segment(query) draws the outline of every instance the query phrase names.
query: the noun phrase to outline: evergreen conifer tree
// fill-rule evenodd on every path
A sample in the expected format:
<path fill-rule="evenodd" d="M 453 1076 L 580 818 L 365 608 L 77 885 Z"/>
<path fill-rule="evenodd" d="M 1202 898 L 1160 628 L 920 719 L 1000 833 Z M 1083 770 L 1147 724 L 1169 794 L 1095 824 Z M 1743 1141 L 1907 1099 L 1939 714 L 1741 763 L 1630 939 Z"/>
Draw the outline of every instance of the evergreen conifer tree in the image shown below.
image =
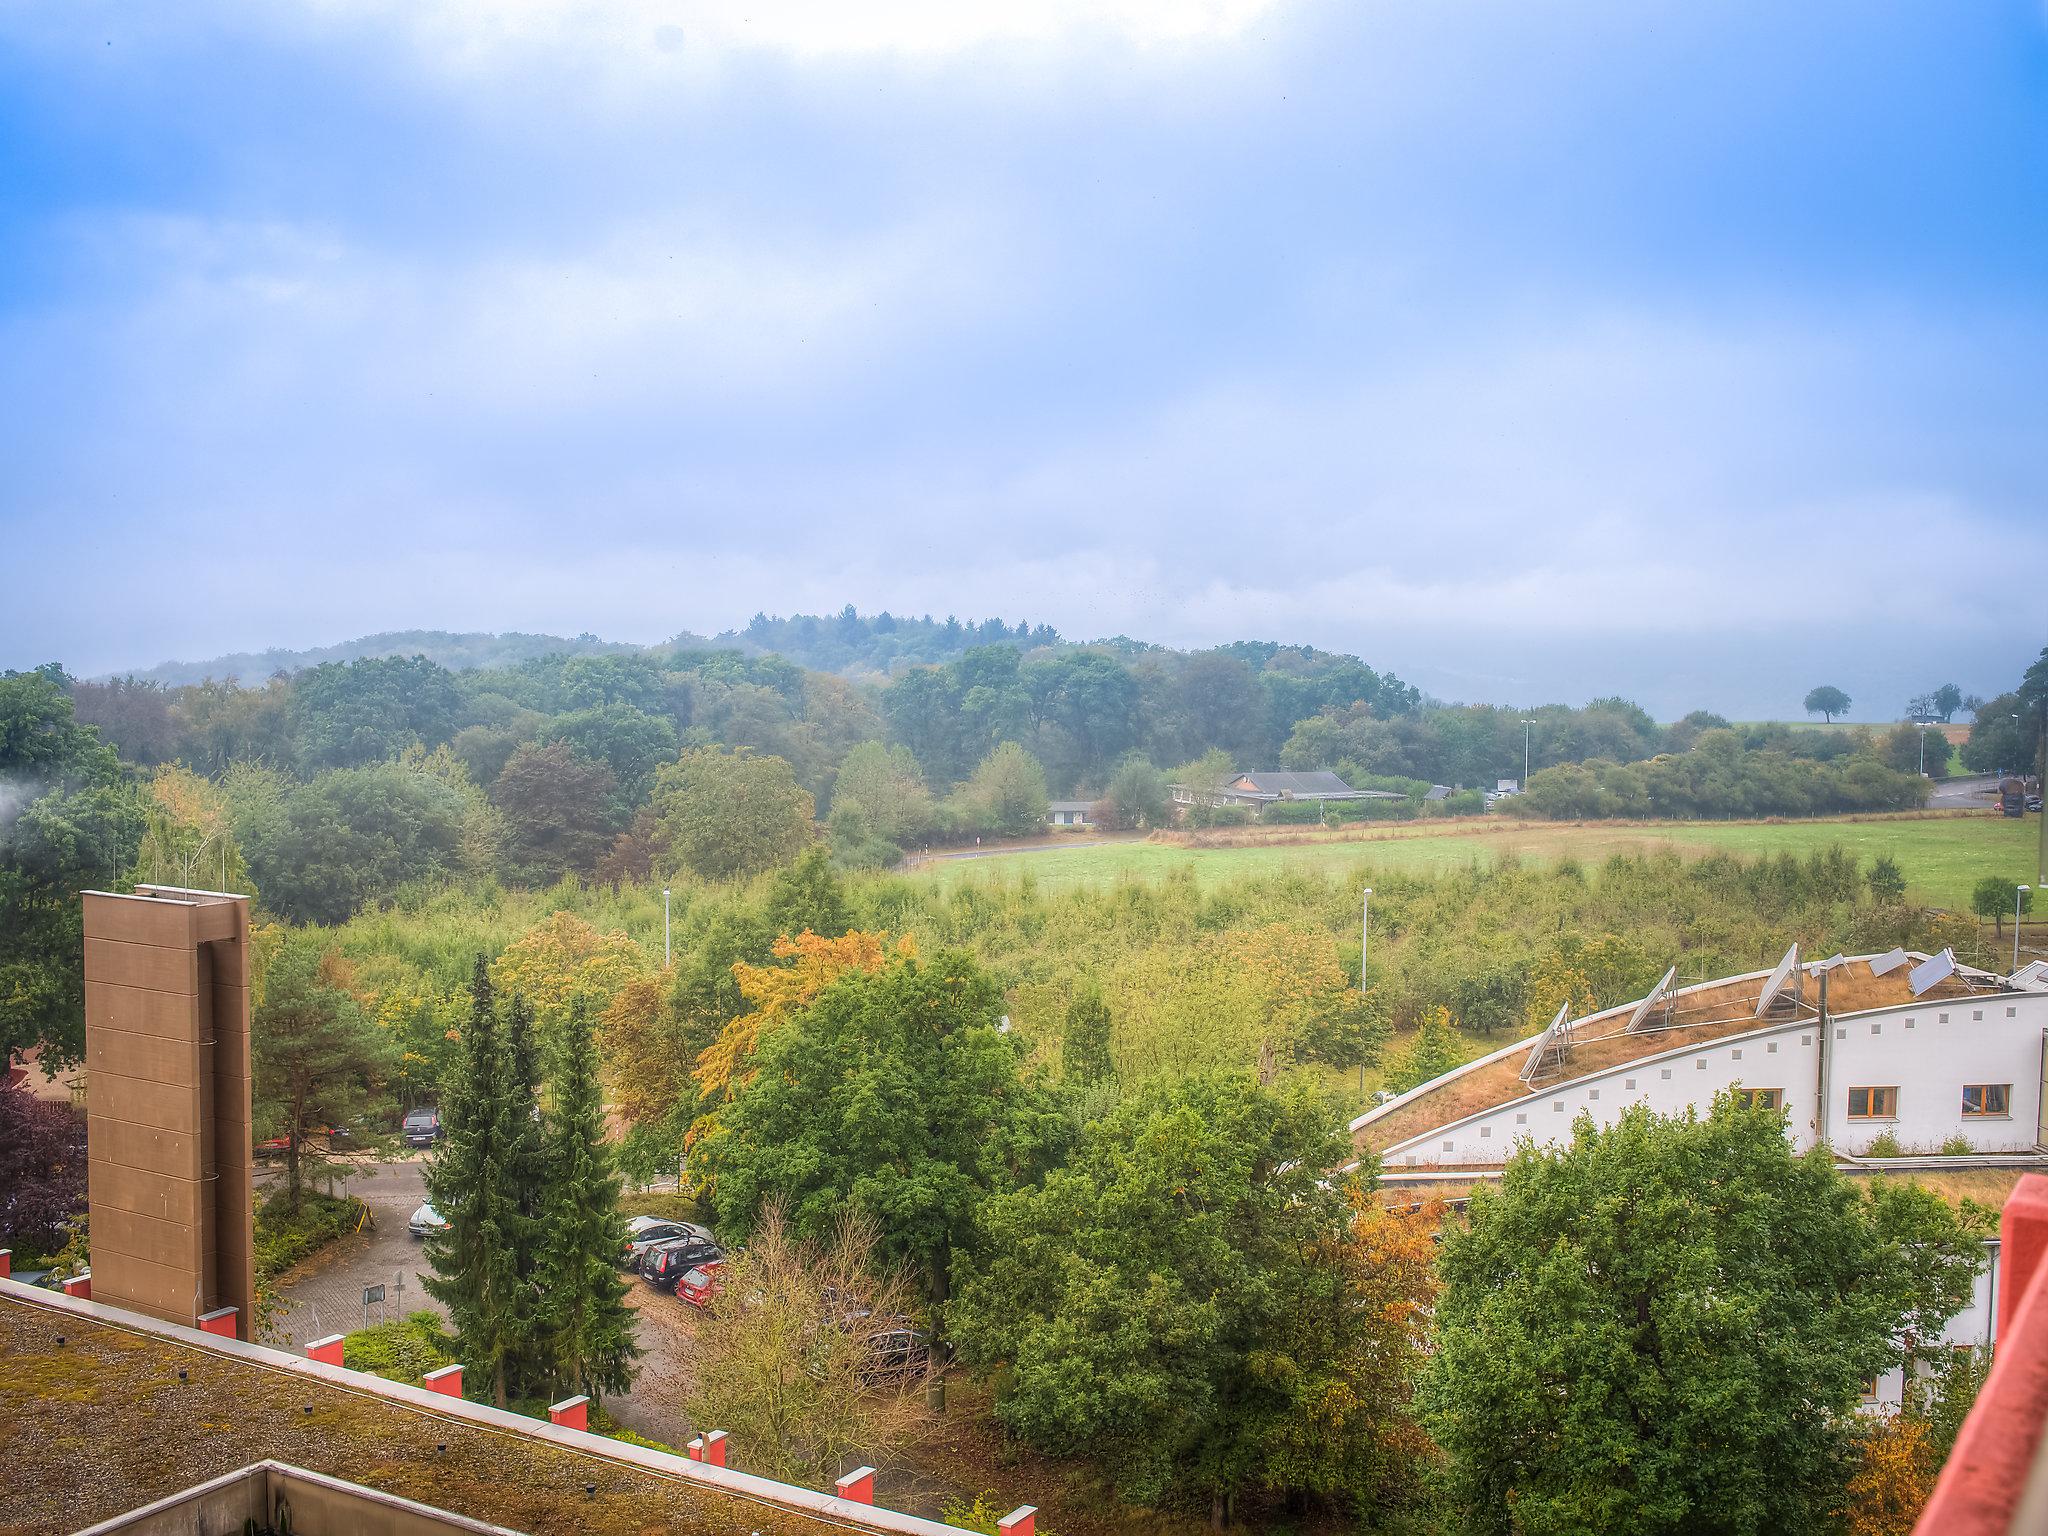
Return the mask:
<path fill-rule="evenodd" d="M 545 1136 L 547 1180 L 536 1273 L 545 1357 L 554 1383 L 597 1399 L 627 1389 L 638 1350 L 632 1339 L 632 1314 L 624 1300 L 626 1285 L 616 1268 L 624 1237 L 617 1205 L 622 1188 L 610 1148 L 604 1139 L 596 1041 L 586 1010 L 580 1003 L 573 1007 L 554 1066 Z"/>
<path fill-rule="evenodd" d="M 534 1276 L 546 1172 L 535 1090 L 536 1066 L 532 1014 L 521 999 L 514 998 L 502 1021 L 484 958 L 478 957 L 473 978 L 471 1015 L 442 1104 L 445 1139 L 427 1173 L 428 1198 L 447 1225 L 429 1240 L 428 1253 L 436 1273 L 425 1281 L 429 1293 L 447 1306 L 465 1363 L 490 1382 L 494 1401 L 504 1407 L 510 1394 L 535 1390 L 545 1384 Z"/>

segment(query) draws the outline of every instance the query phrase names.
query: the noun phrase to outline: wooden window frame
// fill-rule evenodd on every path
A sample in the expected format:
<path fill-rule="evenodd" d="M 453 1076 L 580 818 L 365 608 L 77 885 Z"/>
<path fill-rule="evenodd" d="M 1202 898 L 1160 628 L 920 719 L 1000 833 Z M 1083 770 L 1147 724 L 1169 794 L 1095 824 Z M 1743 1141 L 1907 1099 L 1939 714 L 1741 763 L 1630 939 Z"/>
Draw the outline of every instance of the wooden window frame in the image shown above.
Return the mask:
<path fill-rule="evenodd" d="M 1867 1086 L 1853 1086 L 1848 1089 L 1847 1118 L 1853 1120 L 1897 1120 L 1897 1085 L 1871 1085 Z M 1865 1108 L 1860 1112 L 1855 1108 L 1858 1094 L 1865 1095 Z"/>
<path fill-rule="evenodd" d="M 1962 1118 L 1974 1120 L 1983 1119 L 2011 1119 L 2011 1084 L 1980 1084 L 1965 1084 L 1962 1090 Z M 1995 1092 L 2000 1097 L 2000 1107 L 1995 1109 L 1988 1107 L 1988 1096 L 1985 1107 L 1971 1109 L 1969 1101 L 1972 1092 L 1987 1096 Z"/>
<path fill-rule="evenodd" d="M 1746 1108 L 1763 1107 L 1781 1111 L 1784 1107 L 1784 1090 L 1780 1088 L 1754 1088 L 1738 1087 L 1735 1091 L 1738 1104 Z"/>

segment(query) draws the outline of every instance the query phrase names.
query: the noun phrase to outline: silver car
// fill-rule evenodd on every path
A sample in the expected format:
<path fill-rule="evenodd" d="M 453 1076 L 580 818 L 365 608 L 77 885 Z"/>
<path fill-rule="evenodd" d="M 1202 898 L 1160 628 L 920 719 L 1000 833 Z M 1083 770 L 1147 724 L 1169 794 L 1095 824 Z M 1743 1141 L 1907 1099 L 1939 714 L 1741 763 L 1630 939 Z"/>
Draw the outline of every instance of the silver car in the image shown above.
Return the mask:
<path fill-rule="evenodd" d="M 414 1211 L 408 1221 L 408 1231 L 412 1237 L 421 1239 L 444 1230 L 449 1225 L 430 1202 L 424 1202 Z"/>

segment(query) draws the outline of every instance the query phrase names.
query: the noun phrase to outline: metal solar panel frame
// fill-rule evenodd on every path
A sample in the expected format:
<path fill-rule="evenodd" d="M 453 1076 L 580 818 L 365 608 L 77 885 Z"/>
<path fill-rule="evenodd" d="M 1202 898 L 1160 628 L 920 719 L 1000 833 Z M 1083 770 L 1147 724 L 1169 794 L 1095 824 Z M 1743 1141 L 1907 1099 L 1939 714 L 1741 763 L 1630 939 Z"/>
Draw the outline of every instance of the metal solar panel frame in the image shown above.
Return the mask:
<path fill-rule="evenodd" d="M 1883 976 L 1908 963 L 1912 956 L 1902 948 L 1895 948 L 1886 954 L 1873 959 L 1869 963 L 1871 974 L 1875 977 Z"/>
<path fill-rule="evenodd" d="M 1645 998 L 1637 1005 L 1625 1027 L 1624 1033 L 1637 1032 L 1652 1009 L 1668 991 L 1675 979 L 1676 969 L 1674 964 Z"/>
<path fill-rule="evenodd" d="M 1795 941 L 1787 950 L 1764 984 L 1754 1012 L 1755 1017 L 1762 1018 L 1774 1004 L 1798 965 L 1799 947 Z"/>
<path fill-rule="evenodd" d="M 1557 1014 L 1539 1038 L 1520 1075 L 1520 1080 L 1526 1083 L 1533 1082 L 1540 1073 L 1547 1056 L 1554 1044 L 1558 1044 L 1561 1050 L 1565 1042 L 1559 1040 L 1560 1033 L 1568 1035 L 1569 1002 L 1560 1006 Z"/>
<path fill-rule="evenodd" d="M 2030 989 L 2038 984 L 2048 985 L 2048 960 L 2034 960 L 2021 967 L 2008 978 L 2008 983 L 2013 986 Z"/>
<path fill-rule="evenodd" d="M 1956 972 L 1956 964 L 1952 949 L 1945 948 L 1942 952 L 1917 966 L 1909 974 L 1909 985 L 1913 996 L 1920 997 Z"/>

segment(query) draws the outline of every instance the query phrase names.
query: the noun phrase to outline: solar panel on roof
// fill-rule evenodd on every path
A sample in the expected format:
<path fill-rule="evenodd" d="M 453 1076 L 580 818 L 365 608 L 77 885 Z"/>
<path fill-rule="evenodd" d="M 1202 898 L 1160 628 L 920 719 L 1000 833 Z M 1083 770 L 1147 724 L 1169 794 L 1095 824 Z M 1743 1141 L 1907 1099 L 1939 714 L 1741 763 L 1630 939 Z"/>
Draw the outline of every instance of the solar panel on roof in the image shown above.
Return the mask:
<path fill-rule="evenodd" d="M 1870 969 L 1873 976 L 1883 976 L 1907 963 L 1911 956 L 1902 948 L 1895 948 L 1887 953 L 1870 961 Z"/>
<path fill-rule="evenodd" d="M 1569 1010 L 1569 1002 L 1560 1006 L 1557 1014 L 1538 1040 L 1520 1075 L 1520 1079 L 1525 1082 L 1533 1081 L 1540 1072 L 1548 1056 L 1555 1046 L 1561 1059 L 1565 1041 L 1560 1040 L 1560 1033 L 1565 1031 Z"/>
<path fill-rule="evenodd" d="M 1915 967 L 1909 974 L 1909 985 L 1913 996 L 1919 997 L 1955 973 L 1956 963 L 1951 949 L 1945 948 L 1941 953 Z"/>
<path fill-rule="evenodd" d="M 2024 965 L 2009 978 L 2010 985 L 2030 989 L 2048 986 L 2048 961 L 2036 960 Z"/>
<path fill-rule="evenodd" d="M 1798 946 L 1795 942 L 1787 950 L 1764 984 L 1754 1013 L 1754 1017 L 1763 1017 L 1777 1000 L 1798 962 Z"/>
<path fill-rule="evenodd" d="M 1650 993 L 1636 1006 L 1625 1028 L 1624 1033 L 1635 1031 L 1640 1027 L 1652 1009 L 1668 990 L 1675 979 L 1675 964 L 1667 971 Z"/>

